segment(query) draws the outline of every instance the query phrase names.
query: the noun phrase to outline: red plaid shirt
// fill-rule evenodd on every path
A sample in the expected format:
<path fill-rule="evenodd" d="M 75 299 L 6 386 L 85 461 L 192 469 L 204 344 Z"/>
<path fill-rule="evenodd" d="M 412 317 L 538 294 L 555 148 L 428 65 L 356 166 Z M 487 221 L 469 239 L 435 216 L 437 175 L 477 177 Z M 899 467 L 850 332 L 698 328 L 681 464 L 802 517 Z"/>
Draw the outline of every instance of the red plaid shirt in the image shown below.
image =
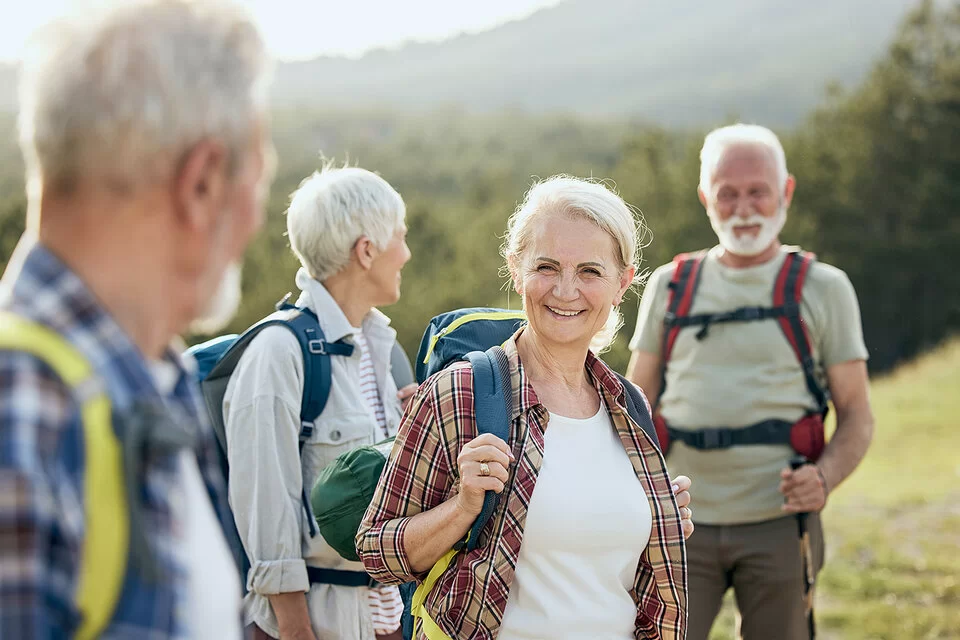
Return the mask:
<path fill-rule="evenodd" d="M 404 552 L 404 533 L 410 517 L 439 505 L 454 495 L 459 481 L 456 459 L 463 445 L 478 436 L 473 411 L 472 371 L 466 364 L 450 367 L 423 383 L 405 413 L 391 457 L 386 467 L 357 536 L 358 550 L 368 572 L 379 581 L 392 585 L 426 577 L 411 570 Z M 518 356 L 515 336 L 504 345 L 509 360 L 514 398 L 510 445 L 517 460 L 497 510 L 480 537 L 477 550 L 458 553 L 424 604 L 435 622 L 452 638 L 495 638 L 499 630 L 520 551 L 527 510 L 542 462 L 548 415 L 525 376 Z M 651 537 L 638 566 L 632 594 L 637 605 L 636 638 L 681 640 L 685 637 L 687 586 L 685 549 L 678 510 L 664 460 L 656 447 L 627 414 L 624 388 L 611 370 L 591 353 L 584 364 L 604 403 L 649 500 L 653 517 Z"/>

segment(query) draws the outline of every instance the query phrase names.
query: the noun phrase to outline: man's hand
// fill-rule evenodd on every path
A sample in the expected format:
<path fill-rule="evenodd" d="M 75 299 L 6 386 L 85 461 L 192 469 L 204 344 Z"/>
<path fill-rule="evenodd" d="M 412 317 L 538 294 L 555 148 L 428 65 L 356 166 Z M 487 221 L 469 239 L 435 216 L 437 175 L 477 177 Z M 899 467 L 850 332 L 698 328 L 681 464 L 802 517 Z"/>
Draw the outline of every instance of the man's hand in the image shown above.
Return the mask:
<path fill-rule="evenodd" d="M 692 483 L 688 476 L 679 475 L 672 482 L 673 491 L 680 511 L 682 528 L 684 539 L 689 539 L 695 528 L 692 519 L 692 510 L 689 506 L 691 502 L 691 495 L 689 491 Z"/>
<path fill-rule="evenodd" d="M 794 471 L 785 467 L 781 472 L 781 481 L 779 489 L 786 499 L 781 509 L 788 513 L 820 512 L 824 507 L 828 493 L 822 474 L 814 464 L 805 464 Z"/>
<path fill-rule="evenodd" d="M 412 397 L 419 387 L 416 383 L 411 383 L 398 390 L 397 395 L 401 402 L 402 409 L 406 409 Z"/>

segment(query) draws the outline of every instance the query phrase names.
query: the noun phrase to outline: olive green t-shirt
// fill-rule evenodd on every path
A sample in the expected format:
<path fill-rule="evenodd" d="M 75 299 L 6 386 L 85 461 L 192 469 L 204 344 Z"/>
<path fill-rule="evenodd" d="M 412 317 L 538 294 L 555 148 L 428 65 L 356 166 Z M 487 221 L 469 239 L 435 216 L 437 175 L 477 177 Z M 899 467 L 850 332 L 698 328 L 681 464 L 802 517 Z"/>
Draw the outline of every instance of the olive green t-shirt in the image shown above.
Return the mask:
<path fill-rule="evenodd" d="M 660 399 L 659 411 L 672 428 L 693 430 L 708 427 L 744 427 L 773 417 L 793 422 L 817 406 L 805 383 L 802 369 L 777 320 L 771 319 L 751 322 L 735 322 L 712 325 L 705 340 L 697 340 L 698 327 L 681 329 L 665 372 L 666 387 Z M 672 474 L 686 474 L 693 480 L 694 520 L 706 524 L 737 524 L 764 521 L 782 516 L 783 496 L 778 492 L 779 473 L 788 463 L 793 451 L 786 445 L 756 445 L 709 451 L 697 450 L 675 440 L 667 460 Z M 868 359 L 855 290 L 843 270 L 815 261 L 806 274 L 800 312 L 808 331 L 819 380 L 826 389 L 826 369 L 840 362 Z M 694 314 L 729 311 L 742 306 L 772 306 L 773 285 L 790 247 L 783 247 L 780 254 L 766 264 L 740 269 L 727 267 L 718 262 L 719 249 L 713 248 L 704 260 L 700 282 L 690 312 Z M 636 329 L 630 349 L 661 354 L 664 316 L 674 267 L 670 263 L 657 269 L 647 283 L 640 305 Z"/>

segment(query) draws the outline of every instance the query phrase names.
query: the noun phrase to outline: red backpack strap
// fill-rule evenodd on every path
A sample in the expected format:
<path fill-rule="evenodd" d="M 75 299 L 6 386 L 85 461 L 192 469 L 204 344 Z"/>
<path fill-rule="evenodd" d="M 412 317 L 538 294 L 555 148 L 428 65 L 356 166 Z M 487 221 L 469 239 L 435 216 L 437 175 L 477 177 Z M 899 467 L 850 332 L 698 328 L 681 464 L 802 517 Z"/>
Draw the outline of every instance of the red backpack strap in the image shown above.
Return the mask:
<path fill-rule="evenodd" d="M 816 402 L 819 412 L 826 412 L 828 398 L 826 392 L 817 381 L 812 351 L 806 325 L 800 313 L 803 287 L 807 273 L 815 258 L 814 254 L 801 251 L 788 253 L 776 280 L 773 295 L 773 307 L 784 310 L 782 315 L 778 316 L 778 321 L 785 336 L 801 365 L 807 387 Z"/>
<path fill-rule="evenodd" d="M 664 330 L 662 352 L 662 361 L 664 370 L 669 361 L 678 335 L 681 327 L 675 320 L 689 315 L 700 277 L 702 264 L 706 254 L 706 250 L 694 253 L 685 253 L 677 255 L 673 261 L 675 266 L 673 276 L 669 285 L 669 294 L 667 308 L 664 318 Z"/>

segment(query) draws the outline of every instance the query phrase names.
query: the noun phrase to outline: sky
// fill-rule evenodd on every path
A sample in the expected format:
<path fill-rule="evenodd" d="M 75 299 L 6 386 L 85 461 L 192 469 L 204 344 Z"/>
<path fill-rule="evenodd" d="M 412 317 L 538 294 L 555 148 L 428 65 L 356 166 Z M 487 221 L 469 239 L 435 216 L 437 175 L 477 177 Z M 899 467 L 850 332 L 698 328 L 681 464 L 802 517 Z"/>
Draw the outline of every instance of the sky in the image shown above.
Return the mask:
<path fill-rule="evenodd" d="M 274 55 L 285 60 L 303 59 L 324 55 L 358 56 L 370 49 L 395 46 L 410 40 L 440 40 L 460 33 L 484 30 L 506 21 L 525 17 L 540 8 L 557 4 L 560 0 L 237 0 L 250 8 L 260 25 L 268 45 Z M 52 18 L 88 5 L 103 3 L 96 0 L 2 0 L 1 5 L 9 2 L 0 21 L 0 61 L 13 62 L 19 59 L 25 43 L 32 31 Z"/>

